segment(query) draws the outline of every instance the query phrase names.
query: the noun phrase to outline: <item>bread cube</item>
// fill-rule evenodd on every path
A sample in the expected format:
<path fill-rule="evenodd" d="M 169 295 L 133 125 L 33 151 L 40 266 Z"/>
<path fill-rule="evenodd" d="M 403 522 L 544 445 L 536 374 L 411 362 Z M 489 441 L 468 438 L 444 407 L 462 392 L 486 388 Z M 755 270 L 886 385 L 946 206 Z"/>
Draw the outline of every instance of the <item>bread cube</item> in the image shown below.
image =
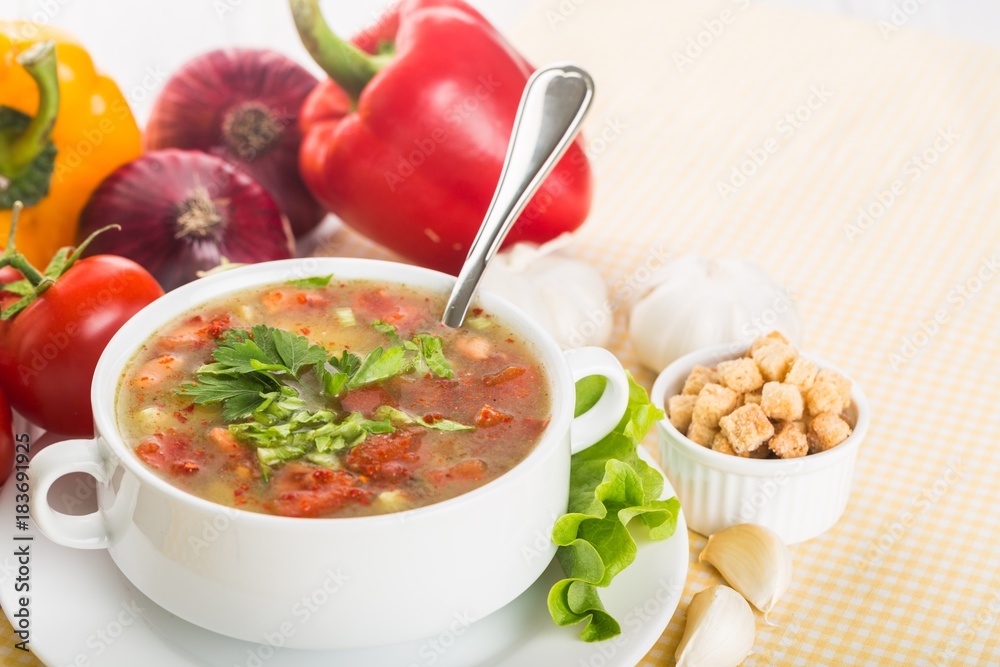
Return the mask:
<path fill-rule="evenodd" d="M 852 430 L 849 424 L 837 414 L 831 413 L 822 413 L 814 417 L 810 422 L 808 436 L 809 453 L 816 453 L 825 451 L 845 441 L 850 435 Z"/>
<path fill-rule="evenodd" d="M 762 393 L 761 407 L 768 418 L 775 420 L 793 421 L 799 419 L 803 416 L 803 397 L 797 385 L 775 382 L 768 382 L 763 386 Z"/>
<path fill-rule="evenodd" d="M 715 436 L 718 432 L 718 429 L 706 426 L 692 421 L 687 431 L 686 436 L 691 440 L 697 444 L 707 447 L 711 446 Z"/>
<path fill-rule="evenodd" d="M 741 457 L 755 459 L 762 459 L 775 458 L 774 455 L 766 443 L 765 443 L 747 453 L 739 454 L 737 455 Z"/>
<path fill-rule="evenodd" d="M 698 395 L 706 384 L 713 383 L 718 383 L 719 377 L 716 369 L 698 365 L 696 365 L 689 375 L 685 382 L 682 392 L 683 394 Z"/>
<path fill-rule="evenodd" d="M 690 395 L 683 394 L 672 396 L 668 401 L 669 421 L 682 433 L 686 432 L 691 423 L 695 403 L 697 399 L 697 395 Z"/>
<path fill-rule="evenodd" d="M 743 395 L 743 404 L 760 404 L 762 399 L 762 391 L 758 390 L 759 391 L 749 392 Z"/>
<path fill-rule="evenodd" d="M 780 423 L 776 428 L 775 434 L 769 442 L 769 448 L 780 458 L 796 458 L 804 456 L 809 452 L 809 445 L 807 437 L 798 427 L 797 422 L 785 421 Z"/>
<path fill-rule="evenodd" d="M 752 359 L 741 358 L 719 363 L 717 368 L 721 384 L 739 393 L 744 393 L 760 389 L 763 385 L 764 381 L 756 364 Z"/>
<path fill-rule="evenodd" d="M 790 346 L 790 342 L 778 331 L 772 331 L 769 333 L 759 337 L 752 342 L 749 348 L 746 356 L 751 357 L 756 350 L 760 348 L 775 342 L 780 342 Z"/>
<path fill-rule="evenodd" d="M 711 446 L 712 450 L 725 454 L 732 455 L 736 455 L 736 453 L 733 449 L 728 439 L 725 435 L 718 431 L 714 437 Z"/>
<path fill-rule="evenodd" d="M 827 369 L 819 371 L 812 386 L 806 393 L 806 407 L 811 414 L 816 415 L 823 413 L 840 413 L 849 406 L 851 385 L 850 381 L 834 371 Z"/>
<path fill-rule="evenodd" d="M 810 360 L 803 357 L 798 357 L 792 364 L 784 380 L 785 383 L 797 385 L 801 391 L 806 391 L 812 386 L 818 372 L 818 368 L 816 364 Z"/>
<path fill-rule="evenodd" d="M 776 341 L 758 348 L 752 353 L 752 358 L 757 364 L 764 381 L 783 381 L 789 369 L 798 355 L 793 347 L 780 341 Z"/>
<path fill-rule="evenodd" d="M 718 428 L 719 419 L 736 409 L 739 395 L 733 390 L 714 383 L 707 383 L 697 397 L 692 416 L 693 421 L 711 428 Z"/>
<path fill-rule="evenodd" d="M 720 419 L 719 424 L 721 430 L 729 440 L 733 449 L 739 454 L 751 452 L 761 446 L 774 435 L 774 428 L 761 407 L 755 404 L 747 404 Z"/>

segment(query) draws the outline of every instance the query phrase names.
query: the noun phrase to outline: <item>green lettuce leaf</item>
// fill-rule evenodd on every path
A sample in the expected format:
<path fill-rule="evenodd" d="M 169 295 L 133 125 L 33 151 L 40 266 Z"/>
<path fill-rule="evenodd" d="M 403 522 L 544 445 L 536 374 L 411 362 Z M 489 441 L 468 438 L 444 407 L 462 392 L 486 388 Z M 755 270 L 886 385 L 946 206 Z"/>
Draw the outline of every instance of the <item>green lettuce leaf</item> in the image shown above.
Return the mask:
<path fill-rule="evenodd" d="M 567 577 L 552 586 L 548 598 L 549 613 L 558 625 L 570 625 L 585 622 L 580 636 L 587 642 L 607 640 L 621 633 L 620 624 L 603 608 L 598 589 L 609 586 L 617 575 L 635 560 L 637 546 L 626 526 L 637 518 L 648 528 L 650 540 L 663 540 L 674 534 L 680 507 L 676 498 L 660 500 L 664 485 L 662 475 L 639 457 L 638 450 L 642 439 L 663 413 L 650 403 L 647 393 L 629 374 L 630 394 L 626 413 L 614 430 L 593 446 L 572 457 L 568 512 L 556 522 L 551 539 L 560 546 L 556 555 Z M 584 378 L 577 385 L 577 414 L 584 412 L 597 402 L 606 387 L 603 379 Z"/>

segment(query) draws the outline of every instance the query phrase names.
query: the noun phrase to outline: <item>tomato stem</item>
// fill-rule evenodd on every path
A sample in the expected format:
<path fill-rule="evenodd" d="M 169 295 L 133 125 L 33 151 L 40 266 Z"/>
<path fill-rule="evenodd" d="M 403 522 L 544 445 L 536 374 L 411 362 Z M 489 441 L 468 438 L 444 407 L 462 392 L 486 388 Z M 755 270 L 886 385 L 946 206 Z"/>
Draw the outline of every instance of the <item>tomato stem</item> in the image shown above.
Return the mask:
<path fill-rule="evenodd" d="M 80 257 L 86 248 L 96 237 L 105 232 L 111 230 L 121 231 L 121 225 L 116 224 L 108 225 L 96 230 L 92 233 L 82 242 L 77 246 L 67 259 L 65 265 L 62 269 L 63 272 L 73 265 Z"/>
<path fill-rule="evenodd" d="M 33 266 L 29 262 L 25 256 L 15 248 L 15 236 L 18 220 L 23 207 L 23 203 L 19 201 L 14 203 L 7 245 L 0 257 L 0 268 L 11 266 L 20 272 L 33 286 L 37 287 L 46 281 L 46 277 Z"/>

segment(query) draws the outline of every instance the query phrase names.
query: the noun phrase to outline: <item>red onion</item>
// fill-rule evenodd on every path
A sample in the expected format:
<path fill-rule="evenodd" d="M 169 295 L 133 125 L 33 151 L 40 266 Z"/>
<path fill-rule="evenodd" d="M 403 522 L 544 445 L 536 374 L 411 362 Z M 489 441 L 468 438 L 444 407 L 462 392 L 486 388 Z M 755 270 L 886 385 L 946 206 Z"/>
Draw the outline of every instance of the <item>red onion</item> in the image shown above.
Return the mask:
<path fill-rule="evenodd" d="M 156 101 L 146 131 L 147 149 L 179 148 L 204 151 L 220 157 L 244 169 L 271 194 L 289 220 L 295 236 L 301 236 L 316 226 L 325 215 L 325 210 L 312 196 L 299 175 L 298 156 L 301 137 L 298 125 L 299 110 L 304 100 L 318 82 L 314 76 L 286 56 L 269 50 L 233 48 L 209 52 L 186 63 L 168 80 Z"/>
<path fill-rule="evenodd" d="M 267 191 L 241 170 L 219 158 L 199 152 L 170 149 L 149 153 L 121 167 L 106 178 L 93 194 L 81 215 L 78 237 L 82 239 L 101 227 L 118 223 L 123 230 L 99 235 L 86 249 L 84 255 L 113 254 L 129 258 L 143 266 L 168 290 L 194 280 L 197 272 L 217 266 L 223 257 L 236 264 L 291 258 L 294 241 L 287 222 Z"/>

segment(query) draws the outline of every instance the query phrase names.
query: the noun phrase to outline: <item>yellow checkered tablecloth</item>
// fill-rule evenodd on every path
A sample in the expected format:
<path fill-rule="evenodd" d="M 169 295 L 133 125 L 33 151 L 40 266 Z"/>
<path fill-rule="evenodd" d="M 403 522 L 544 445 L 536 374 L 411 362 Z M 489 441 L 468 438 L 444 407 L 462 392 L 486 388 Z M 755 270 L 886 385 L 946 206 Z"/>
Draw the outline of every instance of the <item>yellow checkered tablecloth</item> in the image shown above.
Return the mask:
<path fill-rule="evenodd" d="M 600 266 L 610 284 L 630 278 L 653 249 L 753 258 L 792 290 L 806 323 L 805 348 L 844 367 L 863 385 L 873 405 L 873 425 L 862 448 L 850 503 L 840 523 L 826 535 L 792 548 L 796 574 L 774 617 L 776 628 L 759 621 L 756 646 L 744 665 L 1000 664 L 1000 515 L 995 506 L 1000 449 L 993 440 L 1000 429 L 1000 277 L 1000 51 L 902 29 L 801 13 L 745 1 L 541 0 L 517 41 L 536 63 L 570 58 L 593 72 L 598 90 L 587 128 L 598 190 L 592 217 L 581 234 L 576 253 Z M 642 666 L 671 665 L 692 594 L 722 579 L 696 559 L 706 540 L 692 532 L 691 569 L 681 607 Z M 624 336 L 624 313 L 619 314 L 613 348 L 630 368 L 638 368 Z M 778 145 L 745 181 L 733 177 L 733 170 L 754 171 L 746 162 L 771 139 Z M 859 208 L 872 213 L 859 223 Z"/>
<path fill-rule="evenodd" d="M 593 72 L 599 89 L 586 131 L 598 188 L 592 216 L 573 251 L 598 265 L 611 285 L 632 279 L 654 251 L 685 252 L 753 258 L 791 288 L 807 325 L 805 348 L 846 368 L 862 383 L 873 405 L 874 421 L 860 457 L 851 502 L 841 522 L 828 534 L 792 548 L 796 570 L 790 589 L 773 614 L 775 628 L 758 621 L 756 647 L 745 665 L 850 665 L 884 663 L 931 665 L 1000 664 L 1000 519 L 991 491 L 1000 472 L 1000 449 L 992 439 L 1000 429 L 1000 340 L 996 328 L 1000 311 L 1000 185 L 1000 51 L 901 29 L 794 12 L 740 0 L 540 0 L 515 37 L 535 62 L 572 59 Z M 681 606 L 642 666 L 670 665 L 692 594 L 722 580 L 695 560 L 706 540 L 692 532 L 691 570 Z M 624 308 L 618 308 L 613 350 L 635 371 L 639 369 L 624 336 Z M 324 250 L 368 254 L 365 245 L 337 237 Z M 0 643 L 0 665 L 22 663 L 8 640 Z M 772 147 L 761 167 L 743 164 L 766 145 Z M 755 173 L 733 179 L 733 169 Z M 653 375 L 639 372 L 648 387 Z M 859 209 L 871 211 L 859 224 Z"/>

